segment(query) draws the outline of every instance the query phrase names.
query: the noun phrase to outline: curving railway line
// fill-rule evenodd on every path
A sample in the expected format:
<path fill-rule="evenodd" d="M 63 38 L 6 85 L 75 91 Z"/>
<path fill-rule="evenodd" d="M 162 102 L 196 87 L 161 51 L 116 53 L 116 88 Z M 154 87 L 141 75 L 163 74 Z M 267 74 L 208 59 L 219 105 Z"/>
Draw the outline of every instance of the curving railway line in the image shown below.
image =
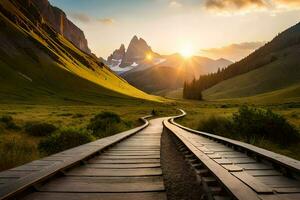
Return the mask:
<path fill-rule="evenodd" d="M 199 186 L 203 194 L 195 199 L 224 200 L 230 199 L 253 200 L 276 200 L 283 199 L 300 200 L 300 162 L 284 156 L 273 153 L 251 145 L 206 133 L 193 130 L 182 126 L 174 122 L 175 118 L 183 117 L 185 114 L 183 110 L 181 116 L 154 119 L 149 122 L 143 118 L 144 124 L 143 126 L 83 145 L 0 173 L 0 199 L 51 200 L 95 200 L 102 199 L 107 200 L 128 199 L 163 200 L 169 198 L 168 191 L 164 183 L 164 175 L 161 164 L 161 137 L 162 133 L 166 134 L 174 141 L 174 145 L 182 155 L 197 179 Z"/>

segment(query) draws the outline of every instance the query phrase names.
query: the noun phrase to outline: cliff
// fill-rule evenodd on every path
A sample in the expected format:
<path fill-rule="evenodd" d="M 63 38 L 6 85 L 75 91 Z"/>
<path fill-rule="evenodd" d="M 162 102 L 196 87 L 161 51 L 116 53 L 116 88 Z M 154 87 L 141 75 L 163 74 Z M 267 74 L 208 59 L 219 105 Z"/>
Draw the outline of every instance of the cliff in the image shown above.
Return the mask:
<path fill-rule="evenodd" d="M 76 46 L 80 49 L 89 54 L 91 54 L 91 50 L 88 47 L 88 43 L 85 37 L 84 32 L 75 25 L 69 20 L 64 12 L 60 9 L 51 5 L 48 1 L 49 0 L 26 0 L 28 6 L 35 6 L 40 13 L 39 13 L 43 19 L 44 20 L 48 22 L 55 30 L 57 32 L 61 34 L 70 41 Z M 17 1 L 23 1 L 24 3 L 24 0 L 14 0 Z"/>

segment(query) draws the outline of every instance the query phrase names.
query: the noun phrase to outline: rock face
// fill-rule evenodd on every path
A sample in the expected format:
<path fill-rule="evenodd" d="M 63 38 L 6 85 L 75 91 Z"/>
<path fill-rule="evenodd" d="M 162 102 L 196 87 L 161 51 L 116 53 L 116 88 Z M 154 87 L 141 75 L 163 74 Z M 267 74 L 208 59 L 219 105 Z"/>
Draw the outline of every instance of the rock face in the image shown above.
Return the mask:
<path fill-rule="evenodd" d="M 140 38 L 140 39 L 136 36 L 134 36 L 131 41 L 126 52 L 124 57 L 120 66 L 123 67 L 130 65 L 138 60 L 143 60 L 146 56 L 147 53 L 152 53 L 152 49 L 151 48 L 144 39 Z"/>
<path fill-rule="evenodd" d="M 124 44 L 122 44 L 119 49 L 117 49 L 107 58 L 107 62 L 110 63 L 111 63 L 118 60 L 122 60 L 124 57 L 126 52 Z"/>
<path fill-rule="evenodd" d="M 129 66 L 136 65 L 145 60 L 146 55 L 149 53 L 154 54 L 154 53 L 151 48 L 144 39 L 134 36 L 131 41 L 126 52 L 125 46 L 122 44 L 120 48 L 115 50 L 107 59 L 108 64 L 112 66 L 118 65 L 119 66 L 124 68 Z"/>
<path fill-rule="evenodd" d="M 47 21 L 55 30 L 55 31 L 61 34 L 69 40 L 80 49 L 89 54 L 91 54 L 91 50 L 88 47 L 88 43 L 82 30 L 80 29 L 69 20 L 64 12 L 58 8 L 51 5 L 48 1 L 49 0 L 26 0 L 28 4 L 33 4 L 37 7 L 40 12 L 40 14 L 46 22 Z"/>

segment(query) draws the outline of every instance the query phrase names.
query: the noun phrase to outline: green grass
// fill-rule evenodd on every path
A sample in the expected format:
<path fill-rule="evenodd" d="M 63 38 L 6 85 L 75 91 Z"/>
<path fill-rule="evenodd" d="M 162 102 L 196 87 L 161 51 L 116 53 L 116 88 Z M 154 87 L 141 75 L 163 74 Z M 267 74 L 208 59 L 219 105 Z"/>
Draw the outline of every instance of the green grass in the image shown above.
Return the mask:
<path fill-rule="evenodd" d="M 203 95 L 206 100 L 224 100 L 237 98 L 236 101 L 242 101 L 249 100 L 252 102 L 260 102 L 267 103 L 274 102 L 278 103 L 283 101 L 288 102 L 295 102 L 300 100 L 300 62 L 298 58 L 299 52 L 299 46 L 296 46 L 277 53 L 279 58 L 277 61 L 265 66 L 222 82 L 204 91 Z M 247 99 L 238 99 L 242 97 L 250 97 Z"/>

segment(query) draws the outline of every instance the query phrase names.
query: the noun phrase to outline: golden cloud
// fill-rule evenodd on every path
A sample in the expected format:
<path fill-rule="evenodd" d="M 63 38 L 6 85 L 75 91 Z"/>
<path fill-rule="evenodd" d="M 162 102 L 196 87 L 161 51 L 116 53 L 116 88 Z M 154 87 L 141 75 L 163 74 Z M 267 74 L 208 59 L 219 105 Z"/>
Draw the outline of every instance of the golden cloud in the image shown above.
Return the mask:
<path fill-rule="evenodd" d="M 265 44 L 265 42 L 244 42 L 246 43 L 233 44 L 226 46 L 218 48 L 214 48 L 204 49 L 201 50 L 201 54 L 204 56 L 210 57 L 216 59 L 221 58 L 225 58 L 233 61 L 237 61 L 245 57 L 257 49 Z"/>
<path fill-rule="evenodd" d="M 205 3 L 205 8 L 209 10 L 234 13 L 232 12 L 245 12 L 261 10 L 268 10 L 279 11 L 284 8 L 286 10 L 291 10 L 300 9 L 300 0 L 206 0 Z"/>
<path fill-rule="evenodd" d="M 115 20 L 111 18 L 103 18 L 96 20 L 101 23 L 106 25 L 110 25 L 116 22 L 115 21 Z"/>

